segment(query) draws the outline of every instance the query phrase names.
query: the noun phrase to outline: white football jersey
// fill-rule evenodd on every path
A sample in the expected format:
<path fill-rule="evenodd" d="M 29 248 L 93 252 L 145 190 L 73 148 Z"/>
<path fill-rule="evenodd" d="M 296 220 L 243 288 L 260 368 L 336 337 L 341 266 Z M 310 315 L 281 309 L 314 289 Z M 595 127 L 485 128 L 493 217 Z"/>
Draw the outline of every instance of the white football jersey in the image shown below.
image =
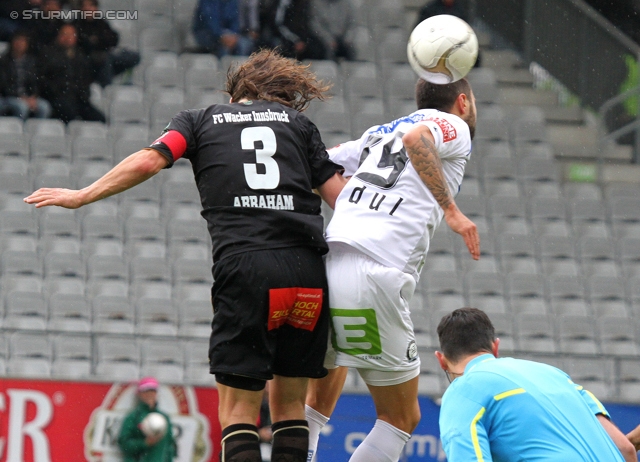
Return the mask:
<path fill-rule="evenodd" d="M 443 216 L 443 211 L 410 162 L 402 142 L 402 136 L 418 124 L 423 124 L 430 128 L 443 166 L 444 175 L 451 192 L 455 196 L 459 190 L 471 149 L 471 140 L 468 125 L 456 115 L 431 109 L 417 111 L 390 123 L 370 128 L 360 139 L 339 145 L 329 150 L 330 159 L 346 168 L 344 175 L 351 177 L 336 201 L 335 211 L 326 231 L 327 242 L 348 244 L 383 264 L 413 275 L 417 281 L 429 247 L 430 239 Z"/>

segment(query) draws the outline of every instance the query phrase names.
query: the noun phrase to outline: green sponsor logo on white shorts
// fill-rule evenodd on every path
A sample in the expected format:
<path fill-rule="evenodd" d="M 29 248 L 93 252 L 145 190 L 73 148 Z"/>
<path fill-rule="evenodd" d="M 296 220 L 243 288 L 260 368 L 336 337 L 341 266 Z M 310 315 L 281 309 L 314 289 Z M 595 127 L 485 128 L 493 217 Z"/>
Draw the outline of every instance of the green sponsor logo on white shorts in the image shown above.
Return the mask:
<path fill-rule="evenodd" d="M 376 314 L 374 309 L 341 309 L 331 308 L 330 311 L 333 327 L 332 334 L 332 344 L 335 350 L 351 355 L 377 355 L 382 352 L 381 341 L 378 327 Z"/>

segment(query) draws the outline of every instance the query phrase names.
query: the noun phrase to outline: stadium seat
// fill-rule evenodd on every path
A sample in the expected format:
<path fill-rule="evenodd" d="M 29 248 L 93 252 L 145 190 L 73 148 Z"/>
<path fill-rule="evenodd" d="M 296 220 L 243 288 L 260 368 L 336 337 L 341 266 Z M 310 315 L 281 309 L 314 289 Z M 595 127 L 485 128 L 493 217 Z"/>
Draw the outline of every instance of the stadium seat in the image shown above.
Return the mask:
<path fill-rule="evenodd" d="M 137 86 L 120 86 L 114 85 L 107 88 L 107 94 L 109 98 L 109 124 L 138 123 L 148 123 L 148 113 L 142 88 Z"/>
<path fill-rule="evenodd" d="M 615 395 L 615 388 L 610 382 L 612 377 L 614 377 L 614 364 L 610 359 L 598 358 L 589 358 L 571 357 L 566 360 L 566 371 L 570 376 L 573 382 L 582 386 L 600 399 L 604 400 L 613 398 Z"/>
<path fill-rule="evenodd" d="M 431 351 L 419 351 L 420 355 L 420 374 L 418 384 L 420 394 L 425 394 L 433 396 L 440 396 L 443 390 L 442 383 L 442 376 L 444 376 L 444 372 L 439 365 L 435 356 Z"/>
<path fill-rule="evenodd" d="M 619 385 L 620 389 L 619 394 L 619 398 L 624 401 L 633 402 L 637 402 L 637 398 L 640 394 L 640 362 L 635 359 L 624 359 L 620 360 L 620 366 Z"/>
<path fill-rule="evenodd" d="M 86 275 L 86 270 L 82 252 L 82 242 L 77 238 L 60 238 L 53 236 L 51 238 L 44 241 L 44 272 L 45 278 L 50 277 L 67 277 L 84 279 Z"/>
<path fill-rule="evenodd" d="M 81 162 L 73 165 L 75 169 L 75 174 L 77 178 L 76 188 L 80 189 L 90 185 L 100 178 L 113 168 L 112 163 L 104 161 L 88 161 L 86 162 Z"/>
<path fill-rule="evenodd" d="M 124 249 L 121 242 L 113 239 L 97 239 L 87 243 L 85 246 L 87 258 L 87 275 L 88 279 L 99 280 L 99 279 L 118 280 L 129 281 L 129 266 L 124 254 Z"/>
<path fill-rule="evenodd" d="M 597 327 L 601 347 L 603 354 L 624 356 L 631 355 L 639 355 L 640 349 L 636 335 L 636 330 L 637 320 L 615 316 L 602 316 L 598 318 Z"/>
<path fill-rule="evenodd" d="M 174 167 L 161 187 L 161 199 L 163 205 L 180 204 L 194 205 L 201 206 L 200 196 L 194 180 L 193 171 L 189 168 L 176 168 Z"/>
<path fill-rule="evenodd" d="M 91 332 L 91 310 L 88 302 L 85 296 L 85 288 L 84 281 L 73 278 L 60 278 L 47 281 L 46 291 L 48 296 L 49 308 L 49 315 L 48 330 L 53 331 L 80 332 Z"/>
<path fill-rule="evenodd" d="M 526 142 L 519 142 L 514 145 L 515 156 L 518 158 L 532 158 L 547 159 L 551 160 L 554 159 L 554 153 L 552 145 L 547 142 L 541 142 L 533 144 Z"/>
<path fill-rule="evenodd" d="M 408 62 L 406 44 L 408 40 L 408 34 L 402 28 L 397 27 L 387 30 L 377 43 L 376 50 L 376 61 L 381 68 L 392 68 L 404 64 Z M 413 82 L 409 84 L 409 88 L 415 88 L 415 83 L 417 79 L 414 78 Z"/>
<path fill-rule="evenodd" d="M 578 354 L 598 354 L 599 351 L 593 318 L 589 316 L 581 316 L 565 315 L 556 317 L 560 349 L 563 353 Z"/>
<path fill-rule="evenodd" d="M 27 160 L 23 158 L 18 158 L 8 157 L 1 160 L 0 167 L 0 192 L 14 195 L 24 197 L 33 191 L 29 175 L 29 164 Z"/>
<path fill-rule="evenodd" d="M 516 346 L 515 335 L 513 325 L 513 317 L 511 313 L 507 312 L 508 313 L 487 313 L 494 327 L 496 337 L 500 339 L 500 352 L 508 353 L 516 350 Z"/>
<path fill-rule="evenodd" d="M 34 330 L 45 331 L 48 318 L 48 311 L 46 301 L 42 289 L 42 279 L 36 276 L 4 276 L 2 283 L 2 291 L 4 296 L 5 316 L 3 324 L 5 328 L 23 330 Z"/>
<path fill-rule="evenodd" d="M 494 141 L 510 141 L 508 125 L 502 120 L 494 120 L 482 119 L 477 121 L 475 140 Z"/>
<path fill-rule="evenodd" d="M 58 207 L 47 207 L 38 211 L 40 236 L 42 238 L 52 237 L 69 238 L 80 238 L 80 223 L 76 216 L 75 210 Z"/>
<path fill-rule="evenodd" d="M 345 95 L 350 98 L 357 96 L 360 97 L 379 97 L 382 93 L 377 69 L 374 63 L 351 61 L 344 61 L 341 65 L 342 74 L 344 77 L 345 91 Z"/>
<path fill-rule="evenodd" d="M 517 335 L 518 349 L 534 352 L 555 353 L 557 350 L 554 331 L 553 319 L 550 315 L 524 313 L 516 316 L 515 320 Z"/>
<path fill-rule="evenodd" d="M 540 301 L 545 301 L 545 291 L 544 280 L 541 275 L 517 273 L 518 272 L 507 272 L 505 278 L 506 294 L 512 306 L 517 308 L 520 302 L 525 307 L 525 302 L 533 300 Z"/>
<path fill-rule="evenodd" d="M 177 43 L 176 36 L 170 28 L 162 27 L 147 27 L 140 32 L 139 39 L 139 45 L 142 53 L 157 52 L 175 52 L 177 49 Z"/>
<path fill-rule="evenodd" d="M 75 180 L 72 174 L 72 168 L 71 163 L 65 160 L 47 160 L 43 161 L 30 163 L 30 176 L 34 178 L 33 189 L 36 190 L 43 187 L 59 187 L 71 189 L 75 186 Z"/>
<path fill-rule="evenodd" d="M 620 273 L 615 258 L 615 246 L 613 240 L 608 237 L 592 237 L 588 235 L 579 237 L 578 244 L 579 254 L 583 273 L 587 276 L 597 275 L 617 277 Z"/>
<path fill-rule="evenodd" d="M 4 157 L 18 157 L 27 160 L 29 156 L 29 147 L 27 137 L 24 133 L 7 133 L 0 131 L 0 154 Z"/>
<path fill-rule="evenodd" d="M 237 66 L 243 63 L 248 60 L 248 56 L 228 55 L 224 55 L 220 60 L 220 71 L 226 76 L 228 69 L 232 66 Z"/>
<path fill-rule="evenodd" d="M 464 293 L 463 285 L 461 277 L 458 272 L 425 271 L 421 276 L 420 283 L 421 291 L 430 296 L 435 296 L 454 295 L 462 297 Z"/>
<path fill-rule="evenodd" d="M 538 273 L 538 264 L 535 251 L 535 242 L 532 236 L 517 234 L 501 234 L 499 238 L 496 240 L 502 269 L 505 274 L 518 273 L 522 273 L 530 275 Z"/>
<path fill-rule="evenodd" d="M 165 236 L 164 226 L 161 220 L 160 209 L 158 204 L 133 201 L 128 204 L 128 210 L 125 210 L 125 220 L 124 224 L 125 234 L 125 241 L 128 245 L 135 241 L 143 240 L 164 242 Z"/>
<path fill-rule="evenodd" d="M 132 281 L 146 281 L 171 282 L 171 270 L 167 261 L 165 244 L 161 242 L 150 242 L 140 241 L 132 243 L 128 248 L 130 257 L 130 273 Z"/>
<path fill-rule="evenodd" d="M 62 121 L 54 119 L 28 119 L 25 123 L 25 129 L 29 137 L 30 151 L 30 159 L 43 158 L 50 158 L 71 159 L 71 154 L 68 145 L 68 141 L 66 137 L 65 127 Z"/>
<path fill-rule="evenodd" d="M 37 222 L 36 211 L 34 207 L 25 206 L 25 204 L 21 197 L 17 196 L 7 196 L 0 197 L 0 215 L 2 218 L 0 221 L 0 233 L 5 234 L 15 234 L 35 237 L 37 234 Z"/>
<path fill-rule="evenodd" d="M 43 264 L 41 256 L 39 255 L 37 239 L 35 237 L 15 235 L 4 236 L 0 239 L 1 263 L 1 274 L 8 275 L 12 274 L 16 275 L 33 276 L 43 277 Z"/>
<path fill-rule="evenodd" d="M 621 266 L 623 273 L 626 277 L 636 276 L 640 275 L 640 238 L 630 237 L 624 237 L 616 240 L 617 256 L 617 263 Z"/>
<path fill-rule="evenodd" d="M 506 141 L 502 141 L 498 140 L 494 141 L 488 140 L 480 140 L 473 144 L 473 156 L 479 156 L 483 158 L 492 157 L 506 158 L 508 159 L 512 158 L 512 150 L 510 144 Z M 465 171 L 465 181 L 466 179 L 466 169 Z"/>
<path fill-rule="evenodd" d="M 9 335 L 9 359 L 7 362 L 7 372 L 10 376 L 25 377 L 49 377 L 51 370 L 50 364 L 53 355 L 51 343 L 47 335 L 21 332 L 15 332 Z"/>
<path fill-rule="evenodd" d="M 569 212 L 570 218 L 573 228 L 575 234 L 582 237 L 587 236 L 605 238 L 611 235 L 609 228 L 606 222 L 606 206 L 604 202 L 600 200 L 590 199 L 578 199 L 569 203 Z"/>
<path fill-rule="evenodd" d="M 209 374 L 209 361 L 208 357 L 209 345 L 208 339 L 195 339 L 187 340 L 184 345 L 185 357 L 185 379 L 192 383 L 212 386 L 215 382 L 214 376 Z"/>
<path fill-rule="evenodd" d="M 10 358 L 6 365 L 6 374 L 11 377 L 28 378 L 49 378 L 51 375 L 51 362 L 45 359 L 35 358 Z"/>
<path fill-rule="evenodd" d="M 209 338 L 211 331 L 211 325 L 213 314 L 211 299 L 211 284 L 198 284 L 190 283 L 182 284 L 178 283 L 175 288 L 177 305 L 179 314 L 179 324 L 178 335 L 189 338 L 199 337 L 200 338 Z"/>
<path fill-rule="evenodd" d="M 172 301 L 172 287 L 170 283 L 158 282 L 134 281 L 134 299 L 136 310 L 136 327 L 137 333 L 145 335 L 161 335 L 174 336 L 177 334 L 178 316 Z"/>
<path fill-rule="evenodd" d="M 181 384 L 184 378 L 184 353 L 181 341 L 171 341 L 148 338 L 143 340 L 141 344 L 141 375 L 146 376 L 154 376 L 163 383 L 174 384 Z"/>
<path fill-rule="evenodd" d="M 120 217 L 118 207 L 116 201 L 102 201 L 90 204 L 84 207 L 84 214 L 82 218 L 82 237 L 85 242 L 97 239 L 114 239 L 122 241 L 124 234 L 123 222 Z"/>
<path fill-rule="evenodd" d="M 602 200 L 603 196 L 601 188 L 596 183 L 586 183 L 566 182 L 563 187 L 565 196 L 569 199 L 576 201 L 581 200 Z"/>
<path fill-rule="evenodd" d="M 127 298 L 115 295 L 109 295 L 104 293 L 94 299 L 92 303 L 93 315 L 93 331 L 97 333 L 110 334 L 133 334 L 135 329 L 135 313 L 134 308 L 129 302 Z"/>
<path fill-rule="evenodd" d="M 74 335 L 66 334 L 52 335 L 52 343 L 54 360 L 81 360 L 90 362 L 93 358 L 93 354 L 92 339 L 90 335 L 86 335 L 78 334 Z"/>

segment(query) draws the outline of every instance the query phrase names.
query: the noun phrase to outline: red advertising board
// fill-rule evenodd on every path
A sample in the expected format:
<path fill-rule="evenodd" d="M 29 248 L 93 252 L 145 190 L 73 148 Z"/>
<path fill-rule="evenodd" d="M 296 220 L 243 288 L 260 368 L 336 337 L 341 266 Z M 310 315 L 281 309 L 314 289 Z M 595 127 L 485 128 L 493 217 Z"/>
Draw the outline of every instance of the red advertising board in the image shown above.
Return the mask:
<path fill-rule="evenodd" d="M 136 391 L 134 383 L 117 383 L 113 384 L 78 382 L 21 380 L 0 378 L 0 462 L 114 462 L 122 460 L 118 451 L 116 441 L 121 423 L 127 413 L 135 405 Z M 217 462 L 220 448 L 220 429 L 217 417 L 218 397 L 216 388 L 161 385 L 158 394 L 159 408 L 170 415 L 178 448 L 178 462 Z"/>

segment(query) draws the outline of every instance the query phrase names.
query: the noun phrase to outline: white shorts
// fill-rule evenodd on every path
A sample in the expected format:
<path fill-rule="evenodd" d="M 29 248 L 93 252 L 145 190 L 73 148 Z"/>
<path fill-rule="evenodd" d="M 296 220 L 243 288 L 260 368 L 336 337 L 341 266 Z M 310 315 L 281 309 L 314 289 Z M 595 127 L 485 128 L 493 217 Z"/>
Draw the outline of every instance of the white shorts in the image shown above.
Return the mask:
<path fill-rule="evenodd" d="M 325 361 L 325 367 L 347 366 L 357 368 L 366 383 L 376 386 L 385 386 L 403 383 L 419 375 L 420 363 L 408 304 L 417 284 L 412 276 L 397 269 L 385 266 L 356 250 L 346 250 L 341 246 L 331 250 L 326 257 L 326 262 L 329 285 L 329 300 L 331 315 L 331 332 L 328 352 Z"/>

